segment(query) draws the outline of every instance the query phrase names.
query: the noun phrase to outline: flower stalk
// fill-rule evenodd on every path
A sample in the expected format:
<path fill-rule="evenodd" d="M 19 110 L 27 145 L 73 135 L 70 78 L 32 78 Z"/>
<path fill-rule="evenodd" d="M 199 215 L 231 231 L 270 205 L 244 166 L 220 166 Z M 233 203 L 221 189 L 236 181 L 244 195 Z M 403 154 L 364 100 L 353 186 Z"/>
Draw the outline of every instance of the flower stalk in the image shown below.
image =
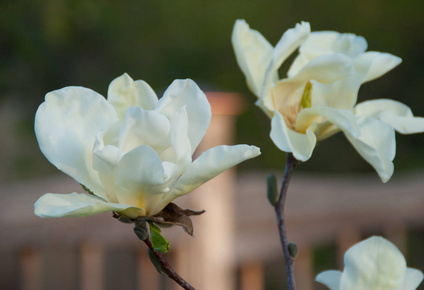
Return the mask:
<path fill-rule="evenodd" d="M 286 267 L 287 278 L 288 282 L 289 290 L 294 290 L 296 289 L 294 273 L 294 255 L 291 255 L 289 249 L 289 244 L 287 239 L 285 223 L 284 210 L 288 187 L 291 177 L 293 171 L 298 161 L 294 157 L 292 153 L 287 153 L 286 160 L 286 166 L 280 194 L 276 204 L 274 206 L 277 218 L 280 240 L 282 245 Z"/>
<path fill-rule="evenodd" d="M 134 230 L 139 239 L 143 241 L 147 246 L 149 250 L 149 257 L 156 268 L 160 274 L 166 274 L 169 278 L 173 280 L 183 288 L 187 290 L 195 290 L 195 288 L 182 278 L 170 265 L 166 260 L 164 256 L 160 252 L 156 250 L 152 243 L 150 235 L 150 228 L 149 224 L 145 221 L 135 222 Z"/>

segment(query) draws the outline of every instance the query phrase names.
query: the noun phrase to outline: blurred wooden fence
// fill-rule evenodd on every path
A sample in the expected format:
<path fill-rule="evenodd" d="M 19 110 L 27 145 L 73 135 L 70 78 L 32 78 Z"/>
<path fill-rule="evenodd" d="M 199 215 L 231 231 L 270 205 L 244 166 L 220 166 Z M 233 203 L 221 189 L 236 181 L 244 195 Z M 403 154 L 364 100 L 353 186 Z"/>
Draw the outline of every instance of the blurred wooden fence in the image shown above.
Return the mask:
<path fill-rule="evenodd" d="M 43 219 L 33 216 L 33 202 L 45 192 L 64 193 L 81 190 L 78 184 L 64 175 L 0 187 L 0 289 L 44 290 L 53 289 L 69 290 L 136 289 L 149 290 L 178 288 L 173 282 L 159 275 L 147 259 L 145 245 L 137 239 L 131 227 L 114 220 L 109 213 L 83 218 Z M 266 172 L 253 172 L 236 177 L 233 170 L 229 170 L 201 187 L 193 193 L 176 201 L 180 205 L 198 210 L 206 209 L 205 215 L 194 217 L 195 237 L 190 237 L 178 229 L 165 230 L 164 234 L 171 242 L 171 250 L 168 256 L 170 262 L 182 276 L 198 289 L 207 290 L 230 290 L 234 289 L 253 290 L 265 289 L 266 265 L 269 261 L 282 260 L 274 212 L 266 199 Z M 317 245 L 336 244 L 340 268 L 344 251 L 364 236 L 376 233 L 383 234 L 402 250 L 406 251 L 406 233 L 409 228 L 424 229 L 424 181 L 422 173 L 411 176 L 396 175 L 388 184 L 382 185 L 377 175 L 358 177 L 338 177 L 295 174 L 290 186 L 286 214 L 289 240 L 297 243 L 300 253 L 296 261 L 297 284 L 299 289 L 319 289 L 314 281 L 313 250 Z M 231 144 L 234 133 L 234 118 L 242 106 L 239 95 L 225 94 L 209 94 L 214 114 L 210 129 L 200 147 L 199 152 L 218 144 Z"/>

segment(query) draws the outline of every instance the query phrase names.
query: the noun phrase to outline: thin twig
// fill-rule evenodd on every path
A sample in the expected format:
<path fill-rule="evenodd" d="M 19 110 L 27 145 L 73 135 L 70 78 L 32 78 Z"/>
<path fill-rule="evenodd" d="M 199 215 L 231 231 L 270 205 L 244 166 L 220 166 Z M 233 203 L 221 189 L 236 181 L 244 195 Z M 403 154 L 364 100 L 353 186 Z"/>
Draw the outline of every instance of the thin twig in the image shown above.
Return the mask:
<path fill-rule="evenodd" d="M 180 276 L 176 273 L 176 272 L 169 264 L 161 253 L 155 250 L 152 244 L 149 235 L 147 238 L 143 240 L 161 264 L 168 277 L 175 281 L 177 283 L 183 288 L 187 290 L 194 290 L 196 289 L 192 286 Z"/>
<path fill-rule="evenodd" d="M 290 255 L 288 247 L 288 243 L 286 233 L 284 213 L 284 209 L 287 192 L 292 172 L 296 165 L 297 161 L 291 153 L 287 153 L 286 162 L 286 166 L 283 180 L 280 194 L 277 202 L 275 205 L 275 210 L 277 218 L 280 237 L 281 242 L 283 250 L 285 260 L 286 268 L 289 290 L 295 290 L 296 288 L 294 274 L 294 258 Z"/>

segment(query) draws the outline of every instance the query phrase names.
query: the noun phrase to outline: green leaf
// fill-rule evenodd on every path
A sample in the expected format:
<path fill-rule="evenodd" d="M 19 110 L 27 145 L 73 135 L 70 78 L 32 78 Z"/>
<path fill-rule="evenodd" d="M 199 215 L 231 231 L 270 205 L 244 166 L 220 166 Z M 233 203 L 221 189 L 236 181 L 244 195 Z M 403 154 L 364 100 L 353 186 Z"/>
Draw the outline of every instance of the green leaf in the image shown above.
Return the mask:
<path fill-rule="evenodd" d="M 164 253 L 168 252 L 170 248 L 170 244 L 168 240 L 163 237 L 160 233 L 161 232 L 159 228 L 155 225 L 151 223 L 149 223 L 150 228 L 151 240 L 153 247 L 156 251 Z"/>

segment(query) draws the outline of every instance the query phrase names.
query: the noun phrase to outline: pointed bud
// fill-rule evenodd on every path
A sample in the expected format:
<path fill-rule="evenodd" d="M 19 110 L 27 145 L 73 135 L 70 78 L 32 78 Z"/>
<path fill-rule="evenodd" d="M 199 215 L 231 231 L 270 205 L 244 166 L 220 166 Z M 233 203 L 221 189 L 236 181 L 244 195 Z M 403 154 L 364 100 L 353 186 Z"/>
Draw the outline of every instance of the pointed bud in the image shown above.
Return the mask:
<path fill-rule="evenodd" d="M 132 223 L 135 221 L 130 218 L 125 216 L 120 216 L 116 218 L 121 222 L 126 223 Z"/>
<path fill-rule="evenodd" d="M 270 174 L 267 178 L 267 195 L 268 199 L 272 206 L 275 206 L 276 202 L 277 204 L 278 197 L 277 180 L 274 174 Z"/>
<path fill-rule="evenodd" d="M 294 243 L 289 243 L 288 246 L 288 250 L 290 255 L 294 260 L 297 257 L 298 253 L 298 249 L 296 244 Z"/>
<path fill-rule="evenodd" d="M 147 239 L 149 235 L 149 232 L 147 226 L 147 222 L 143 220 L 137 220 L 134 227 L 134 231 L 138 238 L 143 241 Z"/>

